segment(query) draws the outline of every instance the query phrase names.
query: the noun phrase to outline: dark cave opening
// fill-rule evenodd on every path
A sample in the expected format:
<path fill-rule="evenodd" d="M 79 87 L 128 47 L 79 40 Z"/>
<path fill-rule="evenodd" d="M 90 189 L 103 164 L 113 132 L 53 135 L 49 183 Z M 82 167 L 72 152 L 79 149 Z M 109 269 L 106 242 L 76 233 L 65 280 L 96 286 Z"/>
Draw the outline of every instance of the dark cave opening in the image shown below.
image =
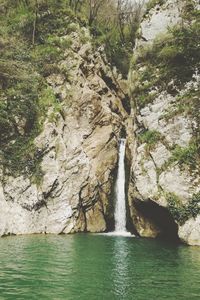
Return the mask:
<path fill-rule="evenodd" d="M 151 221 L 160 229 L 160 233 L 158 237 L 159 238 L 175 241 L 179 242 L 178 231 L 178 226 L 174 220 L 168 209 L 161 206 L 149 199 L 148 201 L 144 201 L 136 200 L 134 203 L 135 208 L 139 211 L 140 214 Z"/>

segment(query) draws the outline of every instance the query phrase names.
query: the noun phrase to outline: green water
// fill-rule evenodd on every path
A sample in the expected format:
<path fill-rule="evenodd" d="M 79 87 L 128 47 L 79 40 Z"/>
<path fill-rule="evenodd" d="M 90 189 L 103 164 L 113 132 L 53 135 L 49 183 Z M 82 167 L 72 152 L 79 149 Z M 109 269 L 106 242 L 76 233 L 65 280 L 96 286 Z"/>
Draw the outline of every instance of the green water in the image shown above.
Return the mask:
<path fill-rule="evenodd" d="M 126 237 L 117 237 L 98 235 L 80 234 L 64 236 L 36 236 L 10 237 L 0 239 L 0 299 L 74 299 L 89 300 L 97 299 L 101 300 L 124 299 L 148 299 L 152 300 L 173 299 L 200 299 L 200 248 L 169 244 L 160 241 Z"/>

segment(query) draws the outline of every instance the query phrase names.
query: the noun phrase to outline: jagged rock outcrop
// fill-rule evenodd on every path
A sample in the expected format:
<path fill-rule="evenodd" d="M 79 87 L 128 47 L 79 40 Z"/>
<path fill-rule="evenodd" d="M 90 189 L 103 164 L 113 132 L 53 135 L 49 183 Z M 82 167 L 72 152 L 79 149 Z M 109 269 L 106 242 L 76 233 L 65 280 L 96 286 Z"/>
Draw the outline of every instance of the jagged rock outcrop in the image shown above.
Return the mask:
<path fill-rule="evenodd" d="M 0 174 L 0 235 L 15 234 L 42 233 L 69 233 L 81 231 L 98 232 L 106 230 L 112 222 L 112 200 L 113 185 L 118 155 L 118 139 L 122 128 L 128 119 L 128 114 L 121 103 L 125 97 L 119 85 L 117 76 L 107 64 L 103 49 L 95 50 L 92 46 L 91 39 L 87 30 L 83 28 L 79 28 L 68 35 L 61 38 L 71 40 L 71 46 L 64 52 L 64 57 L 57 66 L 60 71 L 49 75 L 46 79 L 49 85 L 60 100 L 60 108 L 58 112 L 50 108 L 41 133 L 35 138 L 34 142 L 39 158 L 40 177 L 36 179 L 23 175 L 16 177 L 11 175 L 6 168 L 2 168 Z"/>
<path fill-rule="evenodd" d="M 137 43 L 134 55 L 136 63 L 132 68 L 129 75 L 130 90 L 134 104 L 136 145 L 132 146 L 132 161 L 129 191 L 129 203 L 132 221 L 139 235 L 146 237 L 155 237 L 166 233 L 165 219 L 161 220 L 156 219 L 155 207 L 163 208 L 174 220 L 173 230 L 177 230 L 178 237 L 187 244 L 194 245 L 200 245 L 200 229 L 199 225 L 200 203 L 200 173 L 198 139 L 200 130 L 199 123 L 199 113 L 194 113 L 200 109 L 197 103 L 199 98 L 200 80 L 198 70 L 193 71 L 193 76 L 180 86 L 176 86 L 173 76 L 167 80 L 164 88 L 160 89 L 158 78 L 162 76 L 160 69 L 162 65 L 155 61 L 154 66 L 142 64 L 149 55 L 154 59 L 151 48 L 156 39 L 157 46 L 164 41 L 168 28 L 180 22 L 186 22 L 190 26 L 191 22 L 183 19 L 181 14 L 184 8 L 184 1 L 164 1 L 164 5 L 156 5 L 146 16 L 141 25 L 140 34 L 141 38 Z M 170 46 L 163 49 L 167 52 L 160 52 L 159 57 L 167 53 Z M 150 202 L 156 204 L 150 206 Z M 183 63 L 180 59 L 179 65 Z"/>

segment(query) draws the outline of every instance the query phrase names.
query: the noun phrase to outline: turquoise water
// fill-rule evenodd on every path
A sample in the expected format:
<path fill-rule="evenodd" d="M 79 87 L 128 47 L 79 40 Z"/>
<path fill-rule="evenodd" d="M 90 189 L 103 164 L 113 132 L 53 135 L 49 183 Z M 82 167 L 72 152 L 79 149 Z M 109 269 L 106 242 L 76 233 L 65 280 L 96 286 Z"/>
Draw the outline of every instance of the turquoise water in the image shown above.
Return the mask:
<path fill-rule="evenodd" d="M 200 299 L 200 248 L 180 245 L 173 245 L 160 241 L 128 237 L 124 237 L 82 234 L 63 236 L 32 236 L 10 237 L 0 239 L 0 299 L 71 299 L 96 300 L 133 299 L 137 300 L 142 299 L 158 300 L 167 299 L 180 300 L 187 299 Z"/>

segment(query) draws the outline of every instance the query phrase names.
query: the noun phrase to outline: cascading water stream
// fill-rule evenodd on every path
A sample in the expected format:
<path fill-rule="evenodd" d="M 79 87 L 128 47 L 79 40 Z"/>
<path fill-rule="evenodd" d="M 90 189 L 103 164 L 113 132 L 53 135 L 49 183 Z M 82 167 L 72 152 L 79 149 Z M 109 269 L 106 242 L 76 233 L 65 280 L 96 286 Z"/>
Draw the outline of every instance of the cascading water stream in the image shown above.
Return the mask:
<path fill-rule="evenodd" d="M 114 216 L 115 218 L 115 232 L 121 234 L 126 234 L 128 233 L 126 229 L 126 212 L 125 191 L 125 162 L 124 164 L 125 152 L 126 140 L 121 138 L 119 148 L 119 158 L 118 169 L 116 185 L 115 190 L 116 199 L 115 212 Z"/>
<path fill-rule="evenodd" d="M 119 148 L 119 158 L 118 165 L 117 178 L 115 186 L 115 198 L 116 196 L 115 207 L 114 217 L 115 223 L 115 229 L 113 232 L 103 233 L 104 235 L 115 236 L 130 236 L 135 237 L 131 233 L 126 230 L 126 208 L 125 187 L 125 164 L 124 159 L 125 161 L 125 155 L 126 139 L 120 139 Z"/>

